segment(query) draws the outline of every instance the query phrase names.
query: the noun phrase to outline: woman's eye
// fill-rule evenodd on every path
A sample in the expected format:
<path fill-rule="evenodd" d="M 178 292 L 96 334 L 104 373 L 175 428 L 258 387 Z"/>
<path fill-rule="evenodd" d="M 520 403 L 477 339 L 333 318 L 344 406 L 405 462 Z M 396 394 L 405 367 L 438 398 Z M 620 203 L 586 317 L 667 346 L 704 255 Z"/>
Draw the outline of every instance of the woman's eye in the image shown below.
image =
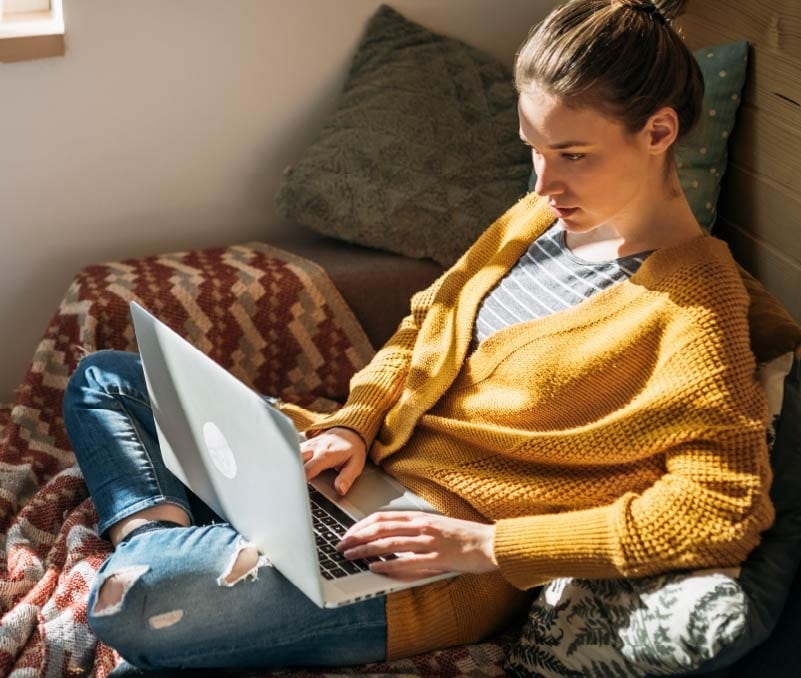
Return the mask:
<path fill-rule="evenodd" d="M 583 159 L 586 155 L 582 153 L 562 153 L 562 157 L 570 161 L 577 161 Z"/>

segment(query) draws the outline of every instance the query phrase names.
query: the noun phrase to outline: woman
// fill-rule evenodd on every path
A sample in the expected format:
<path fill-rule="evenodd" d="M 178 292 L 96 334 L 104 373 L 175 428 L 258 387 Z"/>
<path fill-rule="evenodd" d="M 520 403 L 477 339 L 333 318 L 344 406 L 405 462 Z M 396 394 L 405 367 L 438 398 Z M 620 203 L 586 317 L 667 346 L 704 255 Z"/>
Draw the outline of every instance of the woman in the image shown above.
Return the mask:
<path fill-rule="evenodd" d="M 555 577 L 628 578 L 677 569 L 739 564 L 774 517 L 767 493 L 770 475 L 765 441 L 766 411 L 749 345 L 746 315 L 749 300 L 727 247 L 702 233 L 679 187 L 671 149 L 698 119 L 703 87 L 697 64 L 670 24 L 685 3 L 679 0 L 572 0 L 549 15 L 521 48 L 516 64 L 521 139 L 532 148 L 536 189 L 493 224 L 451 269 L 412 299 L 411 313 L 369 365 L 353 378 L 345 407 L 328 417 L 285 405 L 284 410 L 309 437 L 301 448 L 309 479 L 327 468 L 338 468 L 337 489 L 345 494 L 370 457 L 445 514 L 376 513 L 351 528 L 338 547 L 349 559 L 398 552 L 405 556 L 372 564 L 373 570 L 405 579 L 453 569 L 463 576 L 334 610 L 319 610 L 276 573 L 227 524 L 204 525 L 196 502 L 162 464 L 137 356 L 104 351 L 84 360 L 70 382 L 64 410 L 70 436 L 100 516 L 99 530 L 116 545 L 89 597 L 90 622 L 100 638 L 137 666 L 335 665 L 391 658 L 477 640 L 501 628 L 529 602 L 526 591 Z"/>

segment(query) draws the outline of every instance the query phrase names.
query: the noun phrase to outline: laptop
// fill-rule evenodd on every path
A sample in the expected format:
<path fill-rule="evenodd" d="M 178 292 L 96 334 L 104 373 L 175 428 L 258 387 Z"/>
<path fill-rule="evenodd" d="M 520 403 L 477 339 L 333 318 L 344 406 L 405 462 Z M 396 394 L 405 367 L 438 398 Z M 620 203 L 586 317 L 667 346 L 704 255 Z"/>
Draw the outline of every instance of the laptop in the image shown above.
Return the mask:
<path fill-rule="evenodd" d="M 264 554 L 285 577 L 320 607 L 334 607 L 456 575 L 451 572 L 406 583 L 369 571 L 369 561 L 347 561 L 334 548 L 348 526 L 378 510 L 419 510 L 436 513 L 436 509 L 370 462 L 344 498 L 333 487 L 336 472 L 330 469 L 307 484 L 300 449 L 301 435 L 286 415 L 139 305 L 131 301 L 131 312 L 164 462 L 171 472 Z"/>

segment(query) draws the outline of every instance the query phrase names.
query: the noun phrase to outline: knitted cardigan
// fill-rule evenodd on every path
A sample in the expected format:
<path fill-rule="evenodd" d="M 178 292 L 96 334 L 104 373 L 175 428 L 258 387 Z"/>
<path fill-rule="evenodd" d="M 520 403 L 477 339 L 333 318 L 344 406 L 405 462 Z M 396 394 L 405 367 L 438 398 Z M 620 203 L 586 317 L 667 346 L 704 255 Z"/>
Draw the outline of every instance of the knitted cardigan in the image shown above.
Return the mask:
<path fill-rule="evenodd" d="M 473 322 L 480 302 L 554 218 L 547 203 L 530 194 L 497 220 L 450 270 L 412 299 L 411 313 L 367 367 L 352 378 L 350 395 L 342 410 L 324 417 L 290 407 L 287 413 L 310 432 L 339 425 L 355 429 L 367 440 L 370 458 L 447 515 L 496 524 L 494 551 L 500 571 L 486 575 L 467 575 L 387 596 L 388 656 L 392 658 L 476 640 L 499 629 L 528 602 L 524 591 L 556 577 L 610 578 L 637 577 L 677 569 L 739 565 L 774 518 L 769 496 L 770 470 L 767 453 L 765 396 L 756 380 L 747 322 L 749 298 L 726 244 L 704 235 L 683 244 L 655 251 L 629 280 L 616 284 L 575 307 L 497 331 L 469 353 Z"/>

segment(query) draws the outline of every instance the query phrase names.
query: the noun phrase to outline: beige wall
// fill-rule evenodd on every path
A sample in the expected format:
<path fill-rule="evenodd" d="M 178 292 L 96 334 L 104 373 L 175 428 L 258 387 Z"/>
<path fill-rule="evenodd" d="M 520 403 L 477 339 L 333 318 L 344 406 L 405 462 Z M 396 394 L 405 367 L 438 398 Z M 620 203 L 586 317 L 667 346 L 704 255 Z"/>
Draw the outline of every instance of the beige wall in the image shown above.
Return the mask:
<path fill-rule="evenodd" d="M 88 263 L 181 249 L 267 238 L 276 221 L 271 202 L 283 168 L 294 160 L 335 104 L 349 60 L 366 20 L 380 0 L 64 0 L 68 50 L 63 58 L 0 65 L 0 401 L 10 400 L 45 326 L 75 272 Z M 477 46 L 509 63 L 531 24 L 556 3 L 552 0 L 395 0 L 392 5 L 411 18 Z"/>

